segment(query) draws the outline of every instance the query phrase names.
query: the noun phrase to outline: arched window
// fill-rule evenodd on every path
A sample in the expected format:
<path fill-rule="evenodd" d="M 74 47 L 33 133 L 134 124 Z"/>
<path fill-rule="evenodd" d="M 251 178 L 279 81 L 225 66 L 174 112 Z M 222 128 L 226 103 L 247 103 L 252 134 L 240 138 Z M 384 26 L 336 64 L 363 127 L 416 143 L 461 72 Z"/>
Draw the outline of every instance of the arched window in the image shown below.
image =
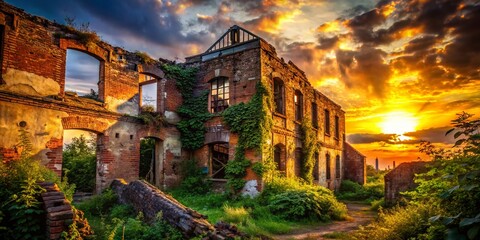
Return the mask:
<path fill-rule="evenodd" d="M 327 152 L 326 157 L 326 178 L 327 180 L 331 179 L 331 167 L 330 156 Z"/>
<path fill-rule="evenodd" d="M 225 168 L 229 158 L 229 147 L 228 143 L 216 143 L 210 145 L 211 155 L 211 177 L 214 179 L 225 179 Z"/>
<path fill-rule="evenodd" d="M 285 171 L 286 167 L 285 156 L 285 148 L 283 144 L 278 144 L 274 146 L 274 160 L 276 164 L 276 167 L 278 171 Z"/>
<path fill-rule="evenodd" d="M 297 91 L 296 89 L 294 98 L 295 108 L 295 120 L 297 121 L 301 121 L 303 117 L 303 97 L 302 93 L 298 90 Z"/>
<path fill-rule="evenodd" d="M 224 110 L 229 107 L 229 85 L 228 78 L 224 77 L 218 77 L 210 81 L 211 86 L 210 91 L 211 96 L 210 103 L 210 109 L 212 113 L 222 112 Z"/>
<path fill-rule="evenodd" d="M 275 112 L 281 114 L 285 114 L 284 99 L 285 92 L 284 87 L 284 83 L 280 79 L 276 78 L 274 80 L 274 86 L 273 88 L 274 92 Z"/>
<path fill-rule="evenodd" d="M 336 157 L 336 161 L 335 170 L 336 178 L 340 178 L 341 176 L 341 171 L 340 156 L 337 155 Z"/>

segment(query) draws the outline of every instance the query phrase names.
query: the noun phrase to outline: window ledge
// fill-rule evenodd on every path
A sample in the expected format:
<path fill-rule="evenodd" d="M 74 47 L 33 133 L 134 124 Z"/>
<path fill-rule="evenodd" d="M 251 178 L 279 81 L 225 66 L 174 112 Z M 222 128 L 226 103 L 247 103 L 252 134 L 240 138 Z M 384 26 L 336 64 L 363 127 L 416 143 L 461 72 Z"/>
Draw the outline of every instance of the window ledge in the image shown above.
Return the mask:
<path fill-rule="evenodd" d="M 286 115 L 276 112 L 273 112 L 273 115 L 279 117 L 286 119 Z"/>

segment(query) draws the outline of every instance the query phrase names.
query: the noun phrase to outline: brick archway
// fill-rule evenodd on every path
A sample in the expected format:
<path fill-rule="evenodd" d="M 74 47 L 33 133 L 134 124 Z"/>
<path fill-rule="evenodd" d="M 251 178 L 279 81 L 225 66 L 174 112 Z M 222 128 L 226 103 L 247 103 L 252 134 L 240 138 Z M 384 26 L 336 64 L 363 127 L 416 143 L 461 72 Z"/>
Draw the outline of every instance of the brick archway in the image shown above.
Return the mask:
<path fill-rule="evenodd" d="M 90 131 L 94 132 L 98 134 L 103 134 L 106 130 L 108 127 L 108 123 L 99 120 L 91 117 L 83 116 L 71 116 L 63 118 L 62 119 L 62 125 L 64 130 L 71 129 L 77 129 Z"/>

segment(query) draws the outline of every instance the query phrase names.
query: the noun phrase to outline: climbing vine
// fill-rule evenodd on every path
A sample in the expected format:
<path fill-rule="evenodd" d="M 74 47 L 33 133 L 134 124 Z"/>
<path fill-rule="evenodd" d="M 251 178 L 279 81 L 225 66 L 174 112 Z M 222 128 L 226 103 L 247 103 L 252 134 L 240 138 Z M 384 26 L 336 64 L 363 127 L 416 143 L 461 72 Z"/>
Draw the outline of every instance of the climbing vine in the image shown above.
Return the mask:
<path fill-rule="evenodd" d="M 177 109 L 177 113 L 183 118 L 177 125 L 181 135 L 180 139 L 184 148 L 190 150 L 194 150 L 203 146 L 206 130 L 204 123 L 213 116 L 208 111 L 208 91 L 204 91 L 197 95 L 194 94 L 194 87 L 196 83 L 195 76 L 197 72 L 197 68 L 188 68 L 177 65 L 163 65 L 163 70 L 165 71 L 167 78 L 174 79 L 183 99 L 183 104 Z"/>
<path fill-rule="evenodd" d="M 316 132 L 312 128 L 311 120 L 308 118 L 304 118 L 302 122 L 301 128 L 302 134 L 302 141 L 303 149 L 302 147 L 303 155 L 301 171 L 301 177 L 306 181 L 311 184 L 313 180 L 313 175 L 312 175 L 315 162 L 314 154 L 315 154 L 318 142 Z"/>
<path fill-rule="evenodd" d="M 229 126 L 232 133 L 237 133 L 239 137 L 235 153 L 234 160 L 228 162 L 226 168 L 226 176 L 230 187 L 235 191 L 241 190 L 245 183 L 243 179 L 246 174 L 246 170 L 251 164 L 249 160 L 244 156 L 247 149 L 253 149 L 263 153 L 267 152 L 262 148 L 270 135 L 270 131 L 272 123 L 268 115 L 270 111 L 271 103 L 270 94 L 267 88 L 262 83 L 258 83 L 256 93 L 248 103 L 241 103 L 227 108 L 222 114 L 225 123 Z M 268 169 L 268 159 L 263 164 L 264 169 Z M 266 159 L 272 158 L 270 157 L 262 156 Z"/>

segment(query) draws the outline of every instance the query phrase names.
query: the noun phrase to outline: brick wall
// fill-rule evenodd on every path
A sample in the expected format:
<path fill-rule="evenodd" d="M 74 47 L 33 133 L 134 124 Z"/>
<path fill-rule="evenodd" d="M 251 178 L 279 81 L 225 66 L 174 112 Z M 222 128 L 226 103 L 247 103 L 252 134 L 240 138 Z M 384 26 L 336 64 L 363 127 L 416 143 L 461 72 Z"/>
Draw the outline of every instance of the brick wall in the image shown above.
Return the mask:
<path fill-rule="evenodd" d="M 362 185 L 366 183 L 366 157 L 359 152 L 355 149 L 348 143 L 344 143 L 344 160 L 345 164 L 343 169 L 345 178 L 358 183 Z"/>
<path fill-rule="evenodd" d="M 392 205 L 396 203 L 401 197 L 400 193 L 407 190 L 412 189 L 417 186 L 414 182 L 414 178 L 415 174 L 421 173 L 426 171 L 426 166 L 427 162 L 406 162 L 401 164 L 395 168 L 385 175 L 384 179 L 385 183 L 385 203 L 388 205 Z"/>

